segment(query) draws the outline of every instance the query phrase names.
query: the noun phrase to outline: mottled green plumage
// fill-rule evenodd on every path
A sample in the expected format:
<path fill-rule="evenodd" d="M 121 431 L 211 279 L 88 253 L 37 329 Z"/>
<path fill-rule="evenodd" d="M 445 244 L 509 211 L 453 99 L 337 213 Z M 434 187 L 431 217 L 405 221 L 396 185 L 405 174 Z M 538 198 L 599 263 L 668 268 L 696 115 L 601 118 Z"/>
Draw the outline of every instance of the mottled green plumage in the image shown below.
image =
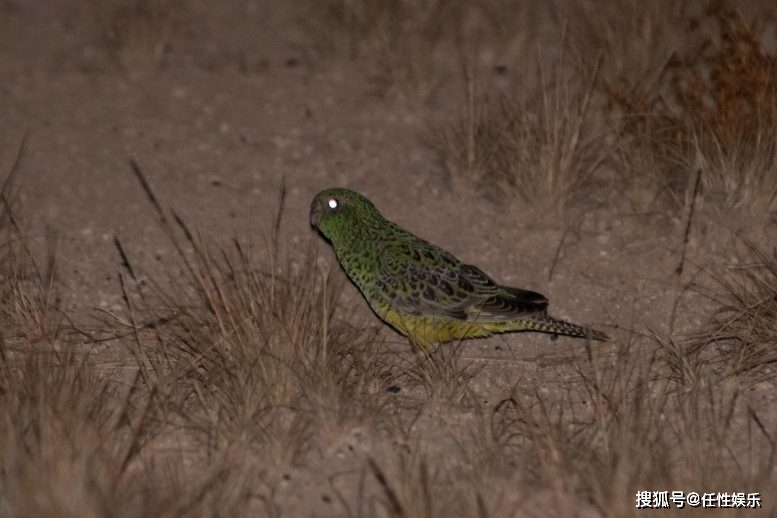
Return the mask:
<path fill-rule="evenodd" d="M 384 218 L 369 200 L 349 189 L 334 188 L 321 191 L 314 199 L 311 206 L 311 222 L 331 243 L 344 270 L 361 291 L 376 314 L 419 346 L 427 350 L 433 343 L 465 338 L 485 337 L 495 333 L 526 330 L 602 340 L 609 339 L 603 333 L 550 317 L 547 312 L 548 300 L 539 293 L 500 285 L 475 266 L 465 264 L 446 251 L 412 234 Z"/>

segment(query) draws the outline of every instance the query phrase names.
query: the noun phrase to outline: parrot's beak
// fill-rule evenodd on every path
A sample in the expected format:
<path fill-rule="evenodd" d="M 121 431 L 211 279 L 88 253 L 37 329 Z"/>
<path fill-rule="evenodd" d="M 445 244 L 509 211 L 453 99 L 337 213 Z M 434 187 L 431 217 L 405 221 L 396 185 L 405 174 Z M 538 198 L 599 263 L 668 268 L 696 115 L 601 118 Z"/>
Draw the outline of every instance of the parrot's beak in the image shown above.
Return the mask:
<path fill-rule="evenodd" d="M 312 227 L 317 228 L 321 218 L 320 209 L 320 205 L 318 202 L 314 202 L 311 207 L 310 214 L 310 222 Z"/>

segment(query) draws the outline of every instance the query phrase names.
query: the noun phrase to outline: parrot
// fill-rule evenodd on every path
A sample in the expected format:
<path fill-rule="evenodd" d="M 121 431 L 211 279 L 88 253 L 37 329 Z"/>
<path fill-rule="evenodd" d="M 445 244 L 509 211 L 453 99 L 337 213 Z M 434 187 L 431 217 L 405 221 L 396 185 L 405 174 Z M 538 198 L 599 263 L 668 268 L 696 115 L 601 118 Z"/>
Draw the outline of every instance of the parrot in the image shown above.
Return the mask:
<path fill-rule="evenodd" d="M 447 251 L 415 235 L 383 217 L 373 203 L 360 193 L 344 188 L 331 188 L 319 192 L 312 201 L 310 211 L 310 224 L 330 243 L 343 270 L 360 291 L 375 314 L 423 351 L 429 351 L 437 344 L 458 340 L 487 337 L 499 333 L 529 331 L 568 336 L 600 341 L 610 340 L 607 335 L 599 331 L 551 317 L 548 313 L 548 299 L 540 293 L 499 284 L 477 267 L 463 262 Z"/>

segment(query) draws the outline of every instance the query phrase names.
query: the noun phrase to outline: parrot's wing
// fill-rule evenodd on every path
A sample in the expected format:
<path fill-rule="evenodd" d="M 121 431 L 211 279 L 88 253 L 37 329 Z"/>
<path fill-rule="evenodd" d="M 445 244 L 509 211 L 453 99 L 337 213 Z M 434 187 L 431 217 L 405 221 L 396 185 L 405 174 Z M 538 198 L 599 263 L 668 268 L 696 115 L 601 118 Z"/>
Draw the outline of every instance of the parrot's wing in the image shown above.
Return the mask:
<path fill-rule="evenodd" d="M 387 294 L 389 303 L 398 310 L 413 315 L 477 321 L 504 321 L 543 312 L 547 309 L 547 299 L 539 293 L 519 289 L 500 286 L 479 268 L 464 264 L 447 252 L 424 242 L 421 250 L 404 246 L 384 249 L 379 261 L 378 284 L 381 292 Z"/>
<path fill-rule="evenodd" d="M 498 293 L 488 297 L 480 305 L 474 304 L 470 312 L 470 318 L 477 321 L 509 321 L 518 318 L 547 312 L 548 301 L 544 296 L 536 292 L 503 286 L 497 286 Z"/>

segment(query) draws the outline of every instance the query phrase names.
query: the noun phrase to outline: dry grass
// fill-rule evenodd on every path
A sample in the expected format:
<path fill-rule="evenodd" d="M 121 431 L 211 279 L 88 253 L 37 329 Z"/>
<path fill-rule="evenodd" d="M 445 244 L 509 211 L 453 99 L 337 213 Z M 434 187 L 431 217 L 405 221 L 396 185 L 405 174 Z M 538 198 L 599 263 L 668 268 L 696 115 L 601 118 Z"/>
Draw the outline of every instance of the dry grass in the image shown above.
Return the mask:
<path fill-rule="evenodd" d="M 348 52 L 369 62 L 383 86 L 427 100 L 444 85 L 463 85 L 466 95 L 446 104 L 452 116 L 445 122 L 434 121 L 430 142 L 448 178 L 474 183 L 486 193 L 519 197 L 522 202 L 559 208 L 575 197 L 592 196 L 591 183 L 603 188 L 598 199 L 608 197 L 612 181 L 642 211 L 658 202 L 686 209 L 693 195 L 695 173 L 701 170 L 701 199 L 718 207 L 774 208 L 777 191 L 775 128 L 775 57 L 767 46 L 776 26 L 773 11 L 766 6 L 743 4 L 744 14 L 731 2 L 710 2 L 701 6 L 660 2 L 558 3 L 551 11 L 533 15 L 513 2 L 461 2 L 331 2 L 317 6 L 329 15 L 315 18 L 318 41 L 341 40 L 346 34 Z M 538 30 L 549 20 L 557 20 L 555 32 Z"/>
<path fill-rule="evenodd" d="M 713 286 L 704 291 L 715 301 L 718 308 L 707 328 L 692 337 L 687 345 L 689 354 L 701 355 L 718 367 L 722 376 L 732 376 L 746 373 L 754 382 L 761 379 L 771 379 L 774 375 L 774 365 L 777 360 L 777 263 L 777 252 L 764 250 L 753 243 L 745 240 L 738 262 L 714 277 Z"/>
<path fill-rule="evenodd" d="M 147 381 L 165 391 L 171 377 L 181 381 L 187 392 L 175 399 L 181 404 L 176 410 L 207 448 L 225 449 L 236 442 L 265 450 L 265 462 L 291 466 L 314 446 L 312 430 L 335 429 L 350 422 L 369 422 L 381 409 L 392 374 L 381 355 L 381 343 L 335 316 L 338 309 L 337 284 L 317 270 L 313 254 L 308 255 L 298 274 L 289 276 L 282 271 L 275 274 L 258 272 L 238 243 L 233 254 L 191 240 L 195 252 L 188 265 L 189 279 L 178 280 L 161 301 L 161 309 L 152 304 L 153 313 L 141 317 L 143 322 L 166 322 L 135 337 L 131 347 L 148 367 Z"/>
<path fill-rule="evenodd" d="M 644 491 L 755 492 L 760 491 L 764 507 L 775 510 L 767 496 L 775 483 L 773 430 L 764 425 L 765 409 L 754 410 L 745 397 L 747 380 L 730 378 L 724 379 L 698 359 L 691 367 L 698 375 L 680 378 L 671 366 L 672 345 L 665 340 L 646 339 L 595 353 L 575 368 L 560 392 L 517 384 L 512 393 L 491 407 L 481 404 L 472 412 L 461 407 L 426 410 L 416 419 L 429 421 L 404 438 L 406 447 L 393 454 L 368 459 L 368 473 L 376 482 L 377 499 L 351 510 L 351 516 L 527 516 L 554 515 L 637 516 L 635 503 L 636 491 Z"/>
<path fill-rule="evenodd" d="M 560 6 L 561 16 L 569 16 L 572 46 L 582 59 L 590 59 L 596 56 L 601 56 L 600 70 L 598 76 L 598 86 L 607 91 L 632 92 L 646 92 L 655 87 L 661 73 L 675 51 L 683 44 L 686 34 L 683 22 L 699 7 L 686 2 L 640 2 L 636 0 L 604 1 L 574 1 Z"/>
<path fill-rule="evenodd" d="M 3 327 L 0 342 L 0 481 L 3 514 L 29 516 L 102 516 L 115 506 L 123 510 L 136 508 L 139 494 L 150 486 L 133 468 L 146 433 L 142 422 L 129 412 L 133 394 L 117 383 L 113 372 L 100 372 L 68 326 L 58 306 L 54 251 L 43 269 L 38 266 L 30 250 L 29 240 L 20 227 L 12 208 L 15 174 L 23 153 L 22 144 L 14 167 L 1 191 L 0 240 L 3 249 L 0 258 L 0 321 Z"/>
<path fill-rule="evenodd" d="M 442 98 L 455 108 L 450 111 L 457 119 L 433 123 L 427 142 L 437 155 L 444 174 L 454 183 L 473 184 L 490 196 L 519 197 L 523 203 L 558 208 L 596 182 L 607 155 L 608 129 L 602 125 L 594 98 L 599 62 L 585 63 L 570 48 L 565 29 L 541 40 L 537 35 L 555 14 L 514 1 L 398 2 L 380 0 L 368 2 L 328 2 L 318 6 L 327 15 L 315 17 L 316 41 L 338 41 L 346 34 L 349 53 L 364 59 L 384 89 L 398 91 L 414 99 Z M 450 102 L 452 87 L 462 85 L 465 95 Z"/>
<path fill-rule="evenodd" d="M 693 188 L 693 176 L 698 169 L 702 172 L 702 190 L 705 199 L 725 208 L 744 206 L 772 209 L 777 195 L 777 173 L 774 168 L 775 158 L 775 86 L 777 82 L 775 56 L 764 49 L 764 39 L 776 27 L 772 11 L 763 10 L 747 18 L 731 3 L 714 1 L 699 15 L 686 13 L 674 22 L 687 33 L 682 46 L 676 49 L 660 69 L 652 68 L 654 77 L 638 86 L 621 88 L 614 80 L 605 88 L 609 101 L 623 112 L 623 132 L 629 147 L 625 153 L 628 170 L 635 172 L 635 166 L 647 152 L 647 161 L 654 161 L 652 176 L 659 188 L 682 206 L 686 204 Z"/>
<path fill-rule="evenodd" d="M 350 0 L 329 0 L 313 3 L 303 22 L 311 37 L 311 46 L 326 55 L 344 55 L 360 60 L 380 91 L 397 94 L 415 101 L 429 101 L 437 98 L 449 83 L 457 81 L 461 54 L 475 53 L 493 70 L 501 74 L 514 65 L 520 55 L 531 49 L 530 42 L 541 31 L 548 9 L 537 5 L 531 6 L 519 0 L 451 0 L 372 0 L 357 2 Z"/>
<path fill-rule="evenodd" d="M 572 381 L 567 393 L 555 399 L 535 394 L 516 394 L 498 405 L 500 443 L 515 455 L 520 455 L 531 471 L 531 480 L 555 493 L 556 513 L 567 515 L 573 512 L 581 496 L 599 512 L 607 515 L 628 516 L 636 514 L 634 497 L 636 491 L 659 491 L 674 488 L 709 488 L 702 491 L 718 491 L 737 486 L 768 488 L 772 483 L 773 447 L 770 436 L 759 431 L 743 445 L 740 440 L 749 419 L 736 415 L 746 413 L 746 405 L 739 400 L 741 386 L 736 382 L 722 385 L 712 373 L 693 380 L 674 378 L 662 351 L 668 345 L 660 343 L 634 343 L 619 347 L 610 354 L 589 357 L 589 361 L 578 367 L 578 379 Z M 750 415 L 751 423 L 757 421 L 757 415 Z M 749 463 L 763 454 L 754 466 Z"/>
<path fill-rule="evenodd" d="M 523 203 L 539 207 L 560 208 L 573 197 L 587 191 L 606 158 L 606 134 L 597 128 L 592 98 L 596 69 L 588 79 L 574 78 L 563 62 L 566 58 L 562 55 L 554 58 L 548 70 L 540 64 L 531 76 L 539 78 L 540 90 L 536 95 L 524 95 L 518 88 L 488 96 L 479 97 L 476 91 L 477 79 L 473 73 L 468 76 L 467 101 L 468 108 L 462 120 L 434 132 L 430 142 L 444 171 L 452 183 L 472 183 L 486 194 L 507 199 L 518 198 Z"/>
<path fill-rule="evenodd" d="M 461 361 L 460 347 L 441 348 L 426 357 L 387 353 L 378 337 L 357 329 L 341 314 L 338 281 L 317 269 L 312 251 L 295 269 L 278 259 L 279 217 L 268 243 L 270 270 L 258 271 L 249 252 L 238 242 L 225 249 L 195 235 L 178 217 L 162 209 L 145 181 L 151 203 L 179 256 L 169 270 L 184 273 L 146 285 L 138 282 L 130 251 L 117 241 L 125 266 L 122 278 L 127 309 L 111 322 L 125 347 L 118 347 L 117 368 L 107 369 L 85 354 L 60 320 L 54 329 L 38 316 L 56 311 L 37 295 L 52 290 L 23 291 L 37 276 L 4 277 L 3 315 L 17 315 L 5 329 L 27 329 L 26 333 L 6 334 L 0 365 L 3 407 L 0 423 L 4 507 L 17 514 L 98 515 L 106 514 L 209 515 L 217 511 L 235 515 L 284 513 L 288 503 L 277 491 L 286 474 L 313 464 L 356 430 L 369 430 L 369 446 L 348 458 L 348 470 L 322 468 L 341 516 L 532 516 L 540 506 L 562 516 L 580 513 L 626 516 L 635 515 L 634 496 L 637 490 L 760 491 L 765 499 L 774 483 L 774 447 L 769 414 L 748 399 L 754 382 L 772 382 L 773 317 L 763 307 L 773 300 L 775 256 L 759 253 L 757 266 L 723 284 L 734 290 L 716 322 L 715 340 L 740 341 L 712 363 L 702 354 L 667 338 L 643 339 L 589 350 L 586 361 L 548 369 L 566 369 L 564 386 L 548 391 L 541 376 L 534 384 L 519 382 L 495 404 L 481 398 L 471 381 L 488 374 Z"/>
<path fill-rule="evenodd" d="M 431 399 L 465 404 L 467 399 L 473 397 L 470 381 L 479 373 L 480 369 L 462 358 L 462 351 L 465 346 L 465 342 L 459 341 L 454 343 L 438 344 L 429 354 L 417 352 L 411 364 L 404 366 L 403 371 L 409 387 L 418 386 L 423 388 L 426 396 Z"/>
<path fill-rule="evenodd" d="M 141 367 L 141 375 L 150 393 L 162 394 L 169 407 L 165 422 L 186 430 L 194 446 L 209 458 L 235 451 L 251 451 L 261 459 L 262 471 L 274 476 L 327 448 L 328 442 L 356 426 L 371 427 L 387 402 L 388 390 L 396 376 L 380 341 L 368 332 L 355 328 L 341 317 L 342 306 L 338 297 L 340 280 L 318 270 L 313 250 L 306 254 L 301 264 L 284 266 L 277 260 L 280 211 L 266 249 L 270 251 L 270 271 L 258 271 L 248 251 L 236 241 L 231 249 L 220 248 L 196 237 L 176 215 L 168 216 L 158 203 L 136 165 L 135 168 L 163 227 L 172 240 L 185 274 L 148 293 L 140 284 L 128 282 L 125 290 L 128 312 L 122 324 L 136 330 L 127 344 Z M 136 275 L 122 247 L 118 245 L 130 280 Z M 238 460 L 238 466 L 254 465 L 258 458 Z"/>
<path fill-rule="evenodd" d="M 330 441 L 356 426 L 370 427 L 386 403 L 394 373 L 375 337 L 356 329 L 339 318 L 338 284 L 316 269 L 314 252 L 308 253 L 295 274 L 277 265 L 268 272 L 258 272 L 240 244 L 225 250 L 195 238 L 179 218 L 175 229 L 149 190 L 151 202 L 178 253 L 185 275 L 167 279 L 170 287 L 140 283 L 121 241 L 115 241 L 125 266 L 121 284 L 127 308 L 124 315 L 113 314 L 107 323 L 124 347 L 114 348 L 109 363 L 92 358 L 51 302 L 52 276 L 41 275 L 21 238 L 6 218 L 5 230 L 12 235 L 3 261 L 2 310 L 4 333 L 0 361 L 3 408 L 0 427 L 2 498 L 8 512 L 25 515 L 98 516 L 107 514 L 193 515 L 263 509 L 273 515 L 273 486 L 286 470 L 327 449 Z"/>

